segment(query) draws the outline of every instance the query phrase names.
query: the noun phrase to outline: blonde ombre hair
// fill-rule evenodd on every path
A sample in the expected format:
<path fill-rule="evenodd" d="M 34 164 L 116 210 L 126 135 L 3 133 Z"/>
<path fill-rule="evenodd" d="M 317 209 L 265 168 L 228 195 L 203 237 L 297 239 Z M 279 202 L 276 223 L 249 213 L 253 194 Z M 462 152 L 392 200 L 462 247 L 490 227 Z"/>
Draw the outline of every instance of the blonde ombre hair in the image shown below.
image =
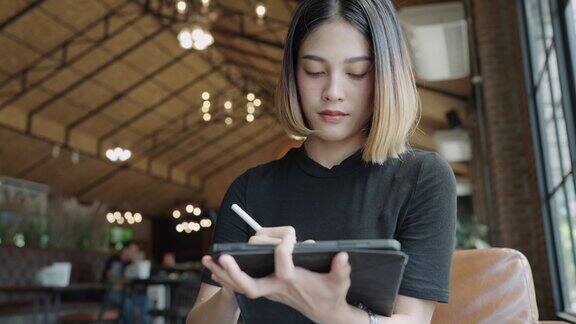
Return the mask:
<path fill-rule="evenodd" d="M 299 49 L 305 37 L 323 22 L 342 18 L 366 36 L 371 45 L 374 70 L 374 107 L 372 117 L 367 129 L 369 133 L 363 151 L 363 161 L 382 164 L 390 157 L 396 158 L 410 147 L 409 140 L 419 122 L 421 110 L 419 97 L 413 73 L 408 49 L 396 16 L 396 11 L 390 0 L 305 0 L 300 3 L 293 16 L 285 43 L 281 75 L 275 95 L 275 104 L 280 122 L 288 134 L 294 137 L 307 137 L 316 132 L 308 128 L 301 109 L 299 94 L 297 90 L 296 70 Z"/>

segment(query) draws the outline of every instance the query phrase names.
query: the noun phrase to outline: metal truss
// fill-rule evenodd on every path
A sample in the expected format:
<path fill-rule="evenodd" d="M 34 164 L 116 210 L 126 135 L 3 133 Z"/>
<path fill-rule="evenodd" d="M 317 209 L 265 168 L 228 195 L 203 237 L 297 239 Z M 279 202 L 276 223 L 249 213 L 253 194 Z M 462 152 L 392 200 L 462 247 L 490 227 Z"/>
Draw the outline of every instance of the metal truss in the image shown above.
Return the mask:
<path fill-rule="evenodd" d="M 198 76 L 171 92 L 163 98 L 138 113 L 107 132 L 98 138 L 97 147 L 98 152 L 102 153 L 103 144 L 104 142 L 122 130 L 127 128 L 134 123 L 179 95 L 194 85 L 202 81 L 217 71 L 221 66 L 214 67 Z M 173 126 L 179 119 L 186 118 L 191 112 L 196 113 L 196 111 L 187 110 L 185 113 L 169 120 L 160 127 L 149 134 L 137 140 L 136 143 L 142 143 L 152 137 L 158 137 L 160 132 Z"/>
<path fill-rule="evenodd" d="M 247 126 L 248 125 L 241 121 L 229 128 L 223 133 L 205 142 L 202 146 L 196 147 L 180 156 L 180 157 L 168 163 L 168 174 L 171 175 L 172 170 L 178 166 L 186 162 L 193 157 L 199 156 L 204 149 L 225 138 L 231 136 L 231 134 L 236 134 L 236 130 L 237 131 Z M 266 123 L 262 120 L 263 127 L 258 128 L 258 132 L 262 130 L 274 125 L 274 121 L 271 123 Z M 228 147 L 234 147 L 244 142 L 236 140 Z M 190 176 L 192 172 L 188 171 L 186 175 L 187 182 L 190 182 Z M 210 158 L 203 161 L 212 163 L 214 160 L 210 161 Z M 225 148 L 224 151 L 228 151 Z"/>
<path fill-rule="evenodd" d="M 257 137 L 258 134 L 274 126 L 275 122 L 273 119 L 272 122 L 267 122 L 261 121 L 262 125 L 261 127 L 257 127 L 255 131 L 250 132 L 248 135 L 241 137 L 236 138 L 236 140 L 229 144 L 227 148 L 220 152 L 215 156 L 211 156 L 196 164 L 196 167 L 189 169 L 186 173 L 186 179 L 190 181 L 193 174 L 199 172 L 197 171 L 203 168 L 202 164 L 207 165 L 209 161 L 210 163 L 208 164 L 213 165 L 215 161 L 224 156 L 229 156 L 228 154 L 235 148 L 242 144 L 252 140 Z M 199 150 L 193 150 L 177 162 L 181 163 L 185 161 L 191 157 L 199 153 Z"/>
<path fill-rule="evenodd" d="M 44 2 L 46 0 L 36 0 L 31 2 L 22 9 L 6 19 L 0 23 L 0 31 L 4 30 L 6 27 L 36 7 Z"/>
<path fill-rule="evenodd" d="M 33 108 L 28 114 L 26 132 L 31 132 L 33 117 L 44 110 L 59 99 L 65 96 L 72 91 L 91 79 L 114 63 L 118 61 L 159 35 L 167 29 L 163 26 L 161 26 L 152 33 L 141 39 L 107 61 L 100 65 L 89 73 L 83 76 L 82 78 L 71 84 L 56 94 Z M 120 94 L 115 95 L 120 97 Z"/>
<path fill-rule="evenodd" d="M 287 137 L 283 129 L 280 132 L 268 137 L 263 141 L 251 148 L 240 154 L 232 156 L 228 159 L 222 164 L 206 173 L 201 179 L 201 184 L 200 188 L 203 189 L 206 181 L 210 178 L 233 165 L 252 155 L 254 151 L 256 151 L 276 142 L 278 140 Z"/>
<path fill-rule="evenodd" d="M 73 130 L 89 120 L 126 96 L 131 92 L 137 89 L 151 79 L 178 63 L 186 57 L 193 53 L 192 51 L 184 51 L 153 71 L 145 75 L 117 94 L 97 107 L 91 110 L 82 116 L 66 126 L 64 143 L 68 144 L 70 139 L 70 135 Z"/>
<path fill-rule="evenodd" d="M 133 13 L 127 13 L 123 11 L 129 6 L 130 2 L 128 0 L 115 7 L 103 16 L 89 24 L 80 30 L 41 55 L 27 66 L 12 74 L 5 80 L 0 83 L 0 90 L 8 85 L 12 83 L 18 83 L 20 88 L 17 92 L 13 94 L 6 100 L 0 103 L 0 111 L 4 109 L 12 103 L 32 90 L 40 86 L 49 79 L 57 74 L 67 67 L 89 54 L 96 48 L 102 45 L 106 40 L 110 39 L 124 31 L 145 16 L 141 9 Z M 101 29 L 101 36 L 95 39 L 88 37 L 89 32 L 97 29 Z M 122 19 L 123 23 L 119 24 L 116 28 L 110 29 L 112 19 Z M 83 48 L 72 56 L 70 48 Z M 37 79 L 32 80 L 33 75 L 41 75 Z M 124 21 L 125 17 L 129 17 L 128 21 Z"/>

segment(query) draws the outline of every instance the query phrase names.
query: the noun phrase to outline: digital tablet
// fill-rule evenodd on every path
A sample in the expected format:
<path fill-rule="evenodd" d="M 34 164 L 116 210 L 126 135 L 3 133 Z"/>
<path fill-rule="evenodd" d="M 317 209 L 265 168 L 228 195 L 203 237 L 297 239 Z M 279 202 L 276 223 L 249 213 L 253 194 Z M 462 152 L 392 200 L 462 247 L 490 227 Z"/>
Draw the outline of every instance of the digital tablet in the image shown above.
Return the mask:
<path fill-rule="evenodd" d="M 346 299 L 350 304 L 355 305 L 360 302 L 376 313 L 387 316 L 391 316 L 405 266 L 408 260 L 407 255 L 401 251 L 399 242 L 395 240 L 383 239 L 375 240 L 355 240 L 321 241 L 314 243 L 296 243 L 293 252 L 293 260 L 295 265 L 315 272 L 326 273 L 330 271 L 332 259 L 338 252 L 345 251 L 349 254 L 349 261 L 352 267 L 351 278 L 351 285 Z M 274 245 L 263 245 L 243 243 L 214 243 L 211 248 L 211 254 L 215 261 L 221 254 L 228 254 L 234 257 L 240 268 L 249 275 L 256 278 L 260 278 L 272 274 L 274 270 Z"/>

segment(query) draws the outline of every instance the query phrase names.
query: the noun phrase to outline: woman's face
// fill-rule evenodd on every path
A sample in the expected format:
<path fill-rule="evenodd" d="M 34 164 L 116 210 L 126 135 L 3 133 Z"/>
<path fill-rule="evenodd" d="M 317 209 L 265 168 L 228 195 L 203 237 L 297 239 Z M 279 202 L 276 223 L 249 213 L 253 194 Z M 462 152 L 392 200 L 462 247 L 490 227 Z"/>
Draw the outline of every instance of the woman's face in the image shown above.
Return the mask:
<path fill-rule="evenodd" d="M 318 131 L 315 135 L 327 141 L 342 141 L 359 134 L 371 118 L 373 107 L 373 91 L 374 75 L 369 41 L 356 29 L 342 19 L 324 23 L 319 26 L 305 38 L 300 47 L 297 66 L 297 83 L 302 109 L 309 126 L 314 130 Z"/>

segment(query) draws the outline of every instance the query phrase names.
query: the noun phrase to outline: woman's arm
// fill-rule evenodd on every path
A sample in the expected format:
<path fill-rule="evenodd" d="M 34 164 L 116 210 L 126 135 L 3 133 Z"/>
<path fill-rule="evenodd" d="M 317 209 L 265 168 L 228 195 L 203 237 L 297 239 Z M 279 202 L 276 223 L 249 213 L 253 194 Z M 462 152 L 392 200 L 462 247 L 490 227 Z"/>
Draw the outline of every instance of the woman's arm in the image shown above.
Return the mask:
<path fill-rule="evenodd" d="M 194 306 L 187 316 L 186 324 L 214 323 L 215 324 L 236 324 L 240 315 L 240 311 L 234 296 L 234 293 L 226 289 L 204 283 L 202 283 L 199 290 Z"/>
<path fill-rule="evenodd" d="M 378 322 L 380 324 L 426 324 L 430 323 L 436 306 L 436 302 L 398 295 L 394 311 L 391 317 L 377 316 Z M 326 319 L 325 323 L 332 323 L 336 324 L 341 323 L 369 323 L 369 316 L 365 311 L 353 306 L 349 305 L 340 312 L 335 312 L 333 318 Z"/>
<path fill-rule="evenodd" d="M 240 312 L 239 308 L 235 299 L 233 291 L 202 282 L 194 305 L 187 317 L 187 324 L 198 323 L 237 323 Z M 266 234 L 266 230 L 257 233 L 248 240 L 249 244 L 278 244 L 281 240 L 277 238 L 271 237 Z M 315 240 L 307 240 L 302 243 L 315 243 Z"/>

